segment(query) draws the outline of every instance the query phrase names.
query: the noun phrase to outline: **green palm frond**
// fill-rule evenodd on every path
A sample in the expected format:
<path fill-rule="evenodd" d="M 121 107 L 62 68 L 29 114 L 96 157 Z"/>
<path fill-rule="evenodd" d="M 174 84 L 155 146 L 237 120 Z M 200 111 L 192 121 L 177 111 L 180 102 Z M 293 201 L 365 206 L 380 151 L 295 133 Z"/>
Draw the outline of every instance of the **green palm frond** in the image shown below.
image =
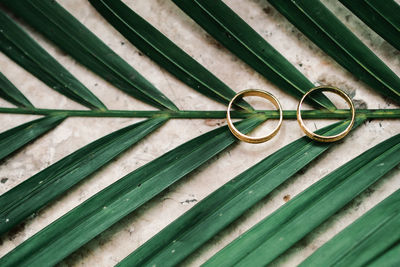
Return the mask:
<path fill-rule="evenodd" d="M 226 104 L 233 98 L 236 93 L 176 45 L 151 25 L 130 9 L 125 4 L 120 1 L 92 0 L 91 3 L 105 18 L 133 44 L 158 64 L 163 67 L 189 86 L 211 98 Z M 251 109 L 251 107 L 242 102 L 239 106 L 246 109 Z"/>
<path fill-rule="evenodd" d="M 398 190 L 349 226 L 320 248 L 304 261 L 300 266 L 350 266 L 363 266 L 368 265 L 376 258 L 380 258 L 385 254 L 390 252 L 396 244 L 400 242 L 400 190 Z M 396 261 L 400 263 L 400 254 L 390 256 Z M 381 262 L 381 266 L 396 266 L 387 262 Z"/>
<path fill-rule="evenodd" d="M 28 122 L 24 124 L 11 129 L 0 134 L 0 160 L 3 159 L 35 139 L 54 128 L 64 120 L 67 116 L 58 115 L 60 116 L 49 116 Z"/>
<path fill-rule="evenodd" d="M 382 16 L 389 22 L 398 30 L 400 30 L 400 20 L 398 15 L 397 15 L 400 10 L 400 5 L 396 2 L 392 0 L 385 1 L 385 2 L 373 0 L 366 0 L 369 6 L 370 6 L 377 12 Z"/>
<path fill-rule="evenodd" d="M 365 45 L 330 11 L 318 0 L 302 0 L 298 1 L 292 0 L 285 1 L 273 0 L 268 0 L 272 5 L 307 36 L 311 40 L 321 48 L 325 52 L 350 72 L 370 86 L 378 92 L 400 103 L 400 78 L 388 67 Z"/>
<path fill-rule="evenodd" d="M 182 121 L 183 128 L 172 127 L 174 134 L 160 135 L 176 119 L 225 119 L 227 110 L 197 110 L 195 104 L 188 109 L 177 109 L 182 103 L 174 103 L 123 59 L 92 32 L 55 0 L 0 0 L 0 50 L 12 60 L 51 88 L 90 109 L 64 109 L 62 105 L 49 108 L 38 103 L 30 93 L 37 88 L 20 88 L 6 67 L 0 74 L 0 97 L 17 107 L 0 107 L 0 114 L 36 115 L 41 117 L 24 123 L 0 133 L 0 161 L 5 170 L 32 147 L 22 148 L 36 140 L 35 146 L 43 146 L 40 138 L 63 122 L 74 123 L 75 116 L 94 121 L 98 118 L 126 118 L 130 125 L 106 135 L 32 174 L 0 195 L 0 266 L 53 266 L 74 253 L 84 251 L 87 243 L 102 234 L 109 234 L 113 225 L 120 223 L 133 212 L 146 209 L 146 204 L 178 186 L 188 183 L 187 175 L 196 178 L 199 169 L 206 170 L 210 161 L 224 169 L 233 167 L 230 152 L 235 151 L 237 140 L 225 125 L 203 133 L 187 141 L 139 167 L 114 178 L 120 178 L 50 223 L 46 222 L 33 237 L 29 234 L 16 241 L 5 240 L 23 224 L 38 220 L 34 215 L 51 208 L 62 197 L 77 189 L 89 178 L 96 183 L 96 174 L 112 162 L 119 162 L 118 157 L 137 144 L 148 145 L 155 141 L 175 143 L 170 137 L 186 132 L 191 120 Z M 385 106 L 392 109 L 357 109 L 354 136 L 368 135 L 364 142 L 376 143 L 384 138 L 374 135 L 394 136 L 362 153 L 358 145 L 362 142 L 350 136 L 336 152 L 338 156 L 359 155 L 312 185 L 224 248 L 218 243 L 219 251 L 204 265 L 221 266 L 239 265 L 260 266 L 274 261 L 371 185 L 400 163 L 400 135 L 396 132 L 400 109 L 388 102 Z M 263 160 L 252 166 L 243 166 L 244 158 L 239 159 L 237 169 L 245 171 L 224 183 L 220 181 L 226 173 L 211 173 L 216 189 L 186 212 L 145 242 L 139 232 L 140 242 L 131 242 L 113 261 L 121 266 L 175 266 L 203 252 L 204 245 L 220 235 L 234 223 L 241 224 L 240 218 L 249 215 L 248 211 L 291 181 L 306 179 L 299 171 L 313 164 L 325 171 L 322 159 L 336 143 L 318 143 L 304 136 L 290 143 L 288 138 L 301 132 L 288 127 L 273 144 L 275 152 L 266 153 Z M 170 6 L 182 16 L 186 14 L 227 49 L 218 52 L 233 54 L 285 92 L 299 98 L 314 86 L 309 71 L 301 72 L 273 47 L 227 4 L 219 0 L 171 0 Z M 191 88 L 206 96 L 211 104 L 228 103 L 237 90 L 208 70 L 206 62 L 196 60 L 165 35 L 155 22 L 150 23 L 128 2 L 105 0 L 90 0 L 86 4 L 91 10 L 92 19 L 110 23 L 117 30 L 112 37 L 125 38 L 153 61 Z M 380 93 L 400 103 L 400 78 L 388 67 L 318 0 L 282 1 L 268 0 L 272 5 L 324 51 L 355 76 Z M 370 264 L 374 267 L 399 263 L 399 240 L 398 191 L 330 241 L 302 264 L 320 265 L 335 262 L 345 265 Z M 43 48 L 55 44 L 79 63 L 127 94 L 153 106 L 154 110 L 107 109 L 100 98 L 77 79 L 61 64 L 57 52 L 51 55 Z M 400 7 L 393 1 L 352 1 L 340 1 L 396 48 L 398 43 L 399 19 L 396 12 Z M 317 131 L 321 134 L 337 134 L 349 124 L 350 111 L 336 108 L 324 94 L 310 97 L 309 104 L 322 109 L 302 111 L 303 119 L 343 119 Z M 256 110 L 242 99 L 231 113 L 232 117 L 241 120 L 235 124 L 244 133 L 250 132 L 266 121 L 279 118 L 279 112 L 270 110 Z M 165 80 L 179 102 L 186 97 L 178 81 L 171 86 L 166 76 Z M 393 123 L 376 130 L 369 125 L 371 119 L 392 119 Z M 296 120 L 296 110 L 284 109 L 284 120 Z M 34 29 L 53 43 L 36 42 Z M 226 161 L 217 160 L 229 148 Z M 129 118 L 146 118 L 132 125 Z M 1 177 L 0 190 L 7 179 Z M 146 148 L 143 153 L 155 154 Z M 248 151 L 253 151 L 254 146 L 248 145 Z M 251 153 L 240 157 L 257 156 Z M 259 17 L 266 17 L 267 9 Z M 167 218 L 156 218 L 162 223 Z"/>
<path fill-rule="evenodd" d="M 377 145 L 334 171 L 304 191 L 299 195 L 252 228 L 230 244 L 205 263 L 204 266 L 264 266 L 276 258 L 358 195 L 378 180 L 385 174 L 400 163 L 400 134 Z"/>
<path fill-rule="evenodd" d="M 30 102 L 13 84 L 1 73 L 0 74 L 0 97 L 15 105 L 23 107 L 28 107 L 33 108 L 33 106 Z"/>
<path fill-rule="evenodd" d="M 46 84 L 51 88 L 87 107 L 98 109 L 106 109 L 103 103 L 81 83 L 73 76 L 49 54 L 21 28 L 10 18 L 4 12 L 0 11 L 0 21 L 2 28 L 0 35 L 0 47 L 1 51 L 24 68 Z"/>
<path fill-rule="evenodd" d="M 180 146 L 122 178 L 117 182 L 106 188 L 28 240 L 0 260 L 0 266 L 30 265 L 28 266 L 50 266 L 58 262 L 84 244 L 139 207 L 169 186 L 180 179 L 235 142 L 235 137 L 231 135 L 228 128 L 225 126 L 200 136 Z M 246 133 L 264 121 L 263 117 L 257 116 L 238 123 L 237 128 Z"/>
<path fill-rule="evenodd" d="M 201 1 L 195 0 L 191 1 L 179 0 L 172 1 L 201 26 L 212 36 L 238 57 L 245 62 L 255 70 L 282 89 L 296 97 L 299 98 L 310 89 L 315 86 L 278 52 L 227 6 L 221 1 Z M 334 108 L 333 104 L 323 95 L 317 94 L 309 99 L 309 103 L 330 109 Z"/>
<path fill-rule="evenodd" d="M 204 200 L 200 202 L 186 213 L 168 226 L 125 259 L 118 265 L 123 266 L 141 265 L 146 266 L 158 265 L 167 266 L 173 266 L 179 263 L 203 244 L 215 235 L 276 188 L 328 149 L 333 144 L 318 144 L 305 137 L 303 137 L 277 151 L 233 179 L 214 192 Z M 341 132 L 350 122 L 346 121 L 337 123 L 319 130 L 319 134 L 333 134 Z M 359 119 L 355 127 L 365 120 Z M 173 250 L 173 257 L 170 256 Z"/>
<path fill-rule="evenodd" d="M 160 117 L 137 123 L 112 133 L 89 144 L 57 162 L 8 191 L 0 196 L 0 234 L 4 233 L 54 199 L 101 167 L 163 124 L 168 119 L 165 117 Z"/>
<path fill-rule="evenodd" d="M 399 266 L 400 262 L 400 256 L 399 258 L 400 252 L 400 243 L 398 243 L 398 244 L 389 249 L 381 255 L 376 259 L 369 263 L 369 266 L 373 267 L 384 266 Z"/>
<path fill-rule="evenodd" d="M 13 1 L 3 0 L 2 2 L 15 13 L 73 57 L 79 62 L 118 88 L 131 95 L 145 102 L 160 108 L 175 110 L 177 109 L 173 103 L 127 63 L 109 48 L 99 39 L 55 1 L 43 1 L 39 0 L 27 1 Z"/>
<path fill-rule="evenodd" d="M 400 19 L 397 17 L 400 12 L 400 6 L 396 4 L 393 0 L 381 1 L 352 0 L 340 0 L 341 3 L 346 6 L 350 11 L 356 15 L 372 29 L 382 37 L 389 43 L 399 50 L 400 50 Z"/>

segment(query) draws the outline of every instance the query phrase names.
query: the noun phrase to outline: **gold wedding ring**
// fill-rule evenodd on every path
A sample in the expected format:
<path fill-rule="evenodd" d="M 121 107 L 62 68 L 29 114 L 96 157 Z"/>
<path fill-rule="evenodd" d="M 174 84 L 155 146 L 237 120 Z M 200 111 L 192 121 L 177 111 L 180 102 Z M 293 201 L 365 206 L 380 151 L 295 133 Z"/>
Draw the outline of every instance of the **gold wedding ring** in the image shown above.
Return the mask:
<path fill-rule="evenodd" d="M 265 142 L 269 140 L 275 136 L 278 132 L 282 124 L 283 116 L 282 108 L 277 98 L 271 94 L 265 91 L 256 89 L 249 89 L 240 92 L 233 97 L 228 106 L 227 113 L 227 120 L 228 126 L 233 135 L 235 135 L 239 140 L 250 143 L 260 143 Z M 232 106 L 236 99 L 245 97 L 248 96 L 258 96 L 266 99 L 272 102 L 279 112 L 280 118 L 278 124 L 272 132 L 268 135 L 260 137 L 252 137 L 244 134 L 239 131 L 234 125 L 231 119 L 230 112 Z"/>
<path fill-rule="evenodd" d="M 349 96 L 343 91 L 337 88 L 328 86 L 320 86 L 312 89 L 305 94 L 300 101 L 297 108 L 297 120 L 301 128 L 306 135 L 312 139 L 321 142 L 332 142 L 337 141 L 345 137 L 350 131 L 354 124 L 355 120 L 355 108 L 353 103 Z M 305 125 L 301 116 L 301 110 L 302 104 L 306 97 L 316 91 L 326 91 L 334 93 L 342 97 L 348 104 L 350 108 L 352 114 L 350 123 L 346 129 L 342 132 L 338 134 L 330 136 L 325 136 L 319 135 L 309 130 Z"/>

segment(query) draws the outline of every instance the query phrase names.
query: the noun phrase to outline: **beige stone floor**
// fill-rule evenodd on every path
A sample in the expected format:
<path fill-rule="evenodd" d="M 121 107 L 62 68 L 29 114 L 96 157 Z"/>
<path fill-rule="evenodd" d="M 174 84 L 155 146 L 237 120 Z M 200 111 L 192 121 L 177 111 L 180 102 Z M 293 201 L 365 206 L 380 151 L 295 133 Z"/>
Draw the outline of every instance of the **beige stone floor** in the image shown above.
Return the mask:
<path fill-rule="evenodd" d="M 205 165 L 93 240 L 62 262 L 59 266 L 112 266 L 210 193 L 266 156 L 303 135 L 296 122 L 287 120 L 278 136 L 269 142 L 259 145 L 241 143 L 229 149 Z M 315 84 L 329 84 L 345 89 L 361 106 L 365 104 L 369 108 L 400 108 L 376 93 L 343 69 L 306 38 L 264 0 L 225 0 L 225 2 Z M 87 179 L 23 224 L 17 231 L 13 231 L 0 240 L 0 257 L 53 221 L 94 194 L 133 170 L 181 144 L 201 134 L 216 128 L 221 121 L 207 120 L 171 120 L 159 130 L 126 152 L 116 160 Z M 278 97 L 285 109 L 296 109 L 297 100 L 285 93 L 262 77 L 217 43 L 170 1 L 164 0 L 125 1 L 128 5 L 236 91 L 248 88 L 261 88 L 269 91 Z M 187 259 L 181 266 L 198 266 L 217 251 L 297 194 L 339 166 L 387 138 L 400 132 L 400 121 L 374 120 L 364 124 L 299 174 L 295 176 L 246 213 L 237 221 Z M 0 184 L 0 195 L 44 168 L 92 141 L 140 119 L 70 118 L 55 129 L 6 160 L 0 166 L 0 178 L 7 178 L 6 182 Z M 59 0 L 61 4 L 116 52 L 147 78 L 181 109 L 212 110 L 224 110 L 225 106 L 217 103 L 190 89 L 143 55 L 105 21 L 85 0 Z M 380 181 L 274 262 L 278 266 L 292 266 L 300 262 L 330 238 L 380 201 L 400 187 L 400 168 L 398 167 Z M 29 28 L 25 27 L 44 47 L 106 104 L 109 109 L 150 109 L 152 108 L 124 94 L 80 65 Z M 0 70 L 39 108 L 79 109 L 83 107 L 50 89 L 5 56 L 0 53 Z M 324 0 L 326 4 L 342 21 L 396 73 L 400 75 L 400 54 L 336 1 Z M 0 119 L 0 132 L 31 120 L 34 116 L 1 114 Z M 0 107 L 12 106 L 0 99 Z"/>

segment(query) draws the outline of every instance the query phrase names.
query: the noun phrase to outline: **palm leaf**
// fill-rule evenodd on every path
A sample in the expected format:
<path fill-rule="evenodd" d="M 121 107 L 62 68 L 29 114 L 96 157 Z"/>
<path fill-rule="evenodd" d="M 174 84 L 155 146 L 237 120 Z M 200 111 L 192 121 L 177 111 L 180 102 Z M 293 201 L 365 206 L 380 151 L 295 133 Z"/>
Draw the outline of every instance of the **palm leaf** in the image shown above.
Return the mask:
<path fill-rule="evenodd" d="M 367 3 L 382 16 L 389 22 L 398 30 L 400 30 L 400 19 L 398 15 L 398 12 L 400 12 L 400 7 L 398 3 L 392 0 L 384 1 L 385 2 L 373 0 L 366 0 Z"/>
<path fill-rule="evenodd" d="M 153 60 L 172 74 L 192 88 L 213 99 L 226 104 L 234 97 L 236 93 L 220 80 L 186 53 L 145 20 L 120 1 L 96 0 L 89 1 L 107 20 L 110 23 L 134 45 Z M 251 110 L 250 106 L 242 102 L 240 107 Z"/>
<path fill-rule="evenodd" d="M 33 27 L 73 57 L 79 62 L 118 88 L 140 100 L 160 108 L 175 110 L 177 109 L 175 105 L 148 81 L 109 48 L 98 38 L 56 2 L 49 0 L 29 0 L 21 1 L 3 0 L 2 3 L 16 14 L 21 17 Z"/>
<path fill-rule="evenodd" d="M 0 21 L 2 28 L 0 32 L 0 48 L 2 52 L 46 84 L 51 88 L 83 105 L 97 109 L 106 109 L 103 103 L 49 54 L 7 15 L 0 9 Z"/>
<path fill-rule="evenodd" d="M 235 142 L 236 138 L 232 136 L 228 128 L 224 126 L 193 139 L 176 148 L 127 175 L 108 187 L 104 189 L 53 223 L 0 259 L 0 266 L 30 265 L 28 266 L 50 266 L 56 263 L 109 227 L 139 207 L 169 186 L 180 179 Z M 237 128 L 243 132 L 248 132 L 266 119 L 261 116 L 255 116 L 237 124 Z"/>
<path fill-rule="evenodd" d="M 226 5 L 221 0 L 209 1 L 201 1 L 195 0 L 191 1 L 181 0 L 171 0 L 212 36 L 238 57 L 266 78 L 290 94 L 300 99 L 303 94 L 315 86 L 257 33 Z M 332 109 L 334 108 L 333 104 L 322 94 L 317 94 L 310 98 L 309 103 L 321 107 Z"/>
<path fill-rule="evenodd" d="M 398 190 L 345 229 L 325 244 L 303 262 L 300 266 L 366 266 L 375 258 L 390 250 L 392 246 L 400 241 L 400 190 Z M 380 266 L 388 266 L 390 265 L 384 264 Z"/>
<path fill-rule="evenodd" d="M 7 7 L 81 63 L 119 88 L 140 99 L 164 110 L 84 110 L 40 109 L 32 107 L 0 108 L 0 113 L 45 115 L 45 118 L 22 125 L 0 135 L 0 149 L 5 149 L 7 155 L 37 137 L 38 130 L 47 131 L 56 125 L 41 128 L 34 123 L 77 116 L 92 117 L 145 117 L 150 119 L 117 131 L 86 146 L 52 165 L 0 196 L 0 236 L 25 218 L 61 195 L 171 118 L 225 118 L 226 111 L 204 110 L 178 110 L 175 105 L 58 4 L 52 0 L 28 0 L 22 1 L 0 0 Z M 0 253 L 7 252 L 11 241 L 18 246 L 0 259 L 0 266 L 51 266 L 63 259 L 139 207 L 235 142 L 227 128 L 223 127 L 198 137 L 178 147 L 120 179 L 55 221 L 21 244 L 19 240 L 13 241 L 14 231 L 10 231 L 5 246 L 0 246 Z M 328 149 L 332 144 L 315 143 L 304 137 L 283 148 L 224 185 L 143 245 L 120 264 L 146 265 L 152 263 L 159 263 L 164 266 L 179 263 L 278 186 L 289 179 L 292 175 Z M 399 162 L 400 138 L 396 136 L 372 149 L 332 173 L 308 189 L 243 236 L 244 247 L 237 250 L 236 241 L 216 256 L 217 260 L 233 247 L 232 259 L 236 264 L 236 258 L 250 261 L 251 265 L 264 264 L 264 260 L 271 261 L 307 234 Z M 283 89 L 298 97 L 314 85 L 221 1 L 173 1 L 233 53 Z M 100 13 L 134 44 L 155 61 L 190 86 L 215 100 L 226 103 L 233 91 L 181 50 L 162 34 L 119 1 L 90 0 Z M 295 7 L 291 12 L 319 34 L 327 49 L 338 56 L 346 66 L 370 85 L 387 94 L 393 93 L 397 98 L 398 88 L 392 93 L 393 85 L 386 82 L 394 77 L 386 75 L 379 77 L 341 47 L 347 42 L 339 44 L 315 23 L 291 0 L 286 2 Z M 244 132 L 250 131 L 265 120 L 275 118 L 279 115 L 276 111 L 251 110 L 247 104 L 239 103 L 246 110 L 232 111 L 234 118 L 245 118 L 238 128 Z M 303 112 L 304 118 L 348 118 L 350 111 L 335 109 L 330 101 L 320 95 L 311 103 L 329 110 L 308 110 Z M 357 110 L 357 125 L 367 118 L 399 118 L 399 109 L 373 110 Z M 399 243 L 392 242 L 392 246 L 370 259 L 375 265 L 392 264 L 398 261 Z M 13 38 L 15 49 L 21 49 L 16 57 L 24 56 L 27 66 L 36 65 L 19 40 Z M 388 9 L 378 3 L 373 9 L 385 18 L 389 19 Z M 344 127 L 345 123 L 338 123 L 319 131 L 333 133 Z M 285 119 L 296 119 L 296 110 L 284 110 Z M 262 257 L 265 247 L 273 249 L 266 259 Z M 146 233 L 140 232 L 138 238 L 146 238 Z M 23 30 L 23 38 L 30 38 Z M 28 53 L 36 53 L 35 49 Z"/>
<path fill-rule="evenodd" d="M 394 167 L 400 163 L 400 134 L 399 134 L 377 145 L 334 171 L 304 191 L 299 195 L 235 240 L 205 263 L 204 266 L 264 266 L 276 258 L 332 215 Z"/>
<path fill-rule="evenodd" d="M 0 234 L 5 232 L 60 195 L 77 183 L 85 178 L 140 140 L 148 134 L 161 126 L 168 119 L 165 117 L 159 117 L 137 123 L 114 132 L 91 143 L 48 167 L 0 196 Z"/>
<path fill-rule="evenodd" d="M 28 122 L 4 132 L 0 134 L 0 161 L 6 157 L 20 148 L 47 132 L 54 128 L 63 121 L 67 117 L 59 115 L 60 116 L 49 116 Z"/>
<path fill-rule="evenodd" d="M 117 266 L 174 266 L 179 263 L 203 244 L 240 216 L 255 204 L 309 163 L 328 149 L 333 144 L 325 143 L 316 143 L 307 137 L 303 137 L 277 151 L 233 179 L 214 192 L 160 232 L 121 262 Z M 319 134 L 335 134 L 344 130 L 349 121 L 334 124 L 319 130 Z M 357 122 L 356 127 L 365 120 L 361 118 Z"/>
<path fill-rule="evenodd" d="M 0 72 L 0 97 L 6 100 L 11 103 L 21 107 L 32 108 L 33 108 L 33 106 L 30 102 L 13 84 Z"/>
<path fill-rule="evenodd" d="M 356 15 L 365 23 L 394 47 L 400 50 L 400 21 L 398 18 L 398 14 L 400 14 L 400 6 L 395 2 L 391 0 L 381 1 L 350 0 L 340 0 L 340 2 L 348 8 L 352 12 Z"/>
<path fill-rule="evenodd" d="M 382 255 L 381 255 L 376 259 L 370 263 L 369 264 L 370 267 L 393 266 L 393 267 L 398 266 L 400 265 L 400 243 L 399 243 L 387 251 Z"/>
<path fill-rule="evenodd" d="M 369 49 L 348 29 L 318 0 L 297 1 L 289 0 L 291 1 L 268 0 L 271 4 L 312 41 L 320 47 L 325 52 L 355 76 L 370 86 L 378 92 L 400 103 L 400 78 L 395 74 Z"/>

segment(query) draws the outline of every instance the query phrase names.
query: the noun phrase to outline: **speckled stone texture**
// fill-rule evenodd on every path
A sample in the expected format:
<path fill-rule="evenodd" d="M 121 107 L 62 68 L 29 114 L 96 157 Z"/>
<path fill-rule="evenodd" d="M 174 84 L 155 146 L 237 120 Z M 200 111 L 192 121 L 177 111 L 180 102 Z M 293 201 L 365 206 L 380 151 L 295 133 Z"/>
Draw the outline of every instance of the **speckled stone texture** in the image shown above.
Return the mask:
<path fill-rule="evenodd" d="M 296 121 L 285 121 L 277 137 L 266 143 L 258 145 L 241 143 L 230 148 L 103 233 L 63 261 L 59 266 L 112 266 L 202 199 L 235 176 L 278 149 L 303 135 Z M 130 172 L 190 139 L 225 124 L 224 120 L 171 120 L 164 126 L 48 206 L 0 239 L 0 257 L 53 221 L 94 194 Z M 342 88 L 352 96 L 359 108 L 400 108 L 392 102 L 380 96 L 336 63 L 311 42 L 264 0 L 224 0 L 227 4 L 315 84 L 328 84 Z M 248 88 L 258 88 L 268 90 L 280 99 L 284 109 L 296 109 L 297 100 L 270 83 L 233 55 L 206 33 L 170 1 L 163 0 L 124 1 L 134 10 L 236 91 Z M 400 120 L 375 120 L 366 122 L 342 141 L 247 212 L 242 217 L 183 262 L 182 266 L 198 266 L 231 241 L 306 188 L 339 166 L 387 138 L 400 132 Z M 131 124 L 140 119 L 98 118 L 70 118 L 55 129 L 1 163 L 0 168 L 0 195 L 51 164 L 92 141 L 113 131 Z M 224 110 L 225 106 L 210 100 L 184 85 L 141 53 L 104 20 L 86 0 L 59 0 L 61 4 L 117 53 L 148 79 L 181 109 L 212 110 Z M 292 266 L 300 262 L 333 236 L 380 201 L 400 187 L 400 167 L 391 172 L 274 262 L 278 266 Z M 80 65 L 27 26 L 23 25 L 28 32 L 111 109 L 153 109 L 148 106 L 126 95 Z M 0 70 L 39 108 L 79 109 L 83 107 L 52 90 L 0 53 Z M 400 54 L 395 49 L 371 30 L 339 3 L 333 0 L 323 0 L 325 4 L 373 51 L 398 75 L 400 74 Z M 1 114 L 0 119 L 0 132 L 35 118 L 33 116 Z M 0 107 L 12 107 L 7 102 L 0 100 Z M 268 128 L 268 123 L 256 131 L 260 132 Z"/>

